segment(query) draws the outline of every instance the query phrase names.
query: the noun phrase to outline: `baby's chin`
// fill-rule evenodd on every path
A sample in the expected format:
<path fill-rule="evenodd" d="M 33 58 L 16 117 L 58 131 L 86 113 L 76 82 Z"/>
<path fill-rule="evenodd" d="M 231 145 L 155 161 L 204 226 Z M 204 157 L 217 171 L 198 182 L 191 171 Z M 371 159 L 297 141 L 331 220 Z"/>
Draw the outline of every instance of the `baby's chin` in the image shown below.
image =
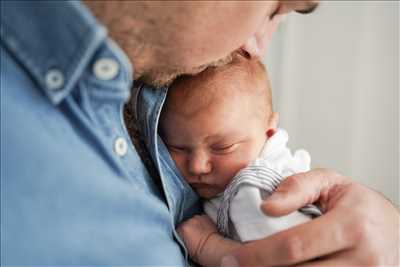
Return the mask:
<path fill-rule="evenodd" d="M 216 197 L 220 192 L 213 188 L 212 189 L 208 188 L 204 188 L 198 189 L 198 187 L 195 191 L 201 198 L 206 199 L 210 199 Z"/>

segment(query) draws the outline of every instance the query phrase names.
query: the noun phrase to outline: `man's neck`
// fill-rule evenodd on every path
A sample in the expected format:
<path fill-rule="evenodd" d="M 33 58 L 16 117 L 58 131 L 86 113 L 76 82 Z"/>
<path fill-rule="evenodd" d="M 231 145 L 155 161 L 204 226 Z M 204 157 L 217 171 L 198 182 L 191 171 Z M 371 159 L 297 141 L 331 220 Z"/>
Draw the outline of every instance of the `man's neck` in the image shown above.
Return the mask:
<path fill-rule="evenodd" d="M 139 12 L 142 8 L 139 3 L 136 8 L 132 8 L 132 1 L 126 1 L 130 4 L 129 8 L 124 6 L 125 2 L 101 1 L 84 0 L 84 3 L 100 23 L 102 23 L 108 30 L 109 35 L 122 49 L 124 51 L 134 67 L 134 79 L 138 79 L 145 71 L 146 67 L 151 65 L 151 50 L 143 44 L 148 43 L 148 41 L 144 39 L 146 28 L 147 26 L 145 20 L 140 20 L 136 18 L 134 13 Z M 138 17 L 144 17 L 143 16 L 136 16 Z"/>

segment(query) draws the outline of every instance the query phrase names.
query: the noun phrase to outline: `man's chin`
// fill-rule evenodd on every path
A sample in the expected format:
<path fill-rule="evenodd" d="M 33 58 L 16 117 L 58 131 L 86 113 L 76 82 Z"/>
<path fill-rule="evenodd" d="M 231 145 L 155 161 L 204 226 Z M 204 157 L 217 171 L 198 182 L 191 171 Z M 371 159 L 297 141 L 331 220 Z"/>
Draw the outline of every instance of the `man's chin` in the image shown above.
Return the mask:
<path fill-rule="evenodd" d="M 135 76 L 135 79 L 148 85 L 152 86 L 156 88 L 160 88 L 165 87 L 171 85 L 171 83 L 180 75 L 177 73 L 153 74 L 153 76 L 150 72 L 150 74 L 145 74 L 137 78 Z"/>
<path fill-rule="evenodd" d="M 137 80 L 145 83 L 156 88 L 160 88 L 171 85 L 172 82 L 179 76 L 184 75 L 188 75 L 190 76 L 198 74 L 204 70 L 209 67 L 216 67 L 224 65 L 232 61 L 233 56 L 231 54 L 221 59 L 215 61 L 208 64 L 201 65 L 197 67 L 191 69 L 177 68 L 172 68 L 165 72 L 166 69 L 156 68 L 148 72 L 140 73 L 135 73 L 135 80 Z"/>

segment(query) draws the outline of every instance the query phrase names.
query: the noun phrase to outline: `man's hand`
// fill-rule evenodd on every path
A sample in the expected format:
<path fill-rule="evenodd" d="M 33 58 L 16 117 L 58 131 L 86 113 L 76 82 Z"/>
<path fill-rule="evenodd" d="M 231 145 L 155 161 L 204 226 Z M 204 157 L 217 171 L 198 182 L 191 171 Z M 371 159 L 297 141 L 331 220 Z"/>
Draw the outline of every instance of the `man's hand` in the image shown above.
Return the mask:
<path fill-rule="evenodd" d="M 220 266 L 221 261 L 224 256 L 231 252 L 240 245 L 240 244 L 228 239 L 224 238 L 217 233 L 217 228 L 207 215 L 197 215 L 181 224 L 177 229 L 178 233 L 182 238 L 187 248 L 190 257 L 196 262 L 205 267 Z"/>
<path fill-rule="evenodd" d="M 316 202 L 323 210 L 324 215 L 304 224 L 286 230 L 264 239 L 248 243 L 223 260 L 223 267 L 246 266 L 336 266 L 399 266 L 399 248 L 400 244 L 399 221 L 399 213 L 391 203 L 379 194 L 365 187 L 351 181 L 347 178 L 328 170 L 318 169 L 305 173 L 297 174 L 287 178 L 278 188 L 276 192 L 263 204 L 262 208 L 264 212 L 274 216 L 279 216 L 287 214 L 307 204 Z"/>

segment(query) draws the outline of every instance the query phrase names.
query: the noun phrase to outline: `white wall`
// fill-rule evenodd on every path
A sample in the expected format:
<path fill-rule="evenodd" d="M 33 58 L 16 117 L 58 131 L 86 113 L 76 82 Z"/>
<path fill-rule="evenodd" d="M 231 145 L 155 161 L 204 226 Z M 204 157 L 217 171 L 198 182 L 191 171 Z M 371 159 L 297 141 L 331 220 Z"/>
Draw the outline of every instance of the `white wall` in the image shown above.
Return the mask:
<path fill-rule="evenodd" d="M 281 126 L 289 131 L 290 138 L 289 145 L 295 149 L 302 147 L 310 151 L 314 167 L 329 167 L 383 193 L 399 206 L 399 185 L 399 5 L 398 1 L 388 2 L 376 2 L 322 1 L 320 7 L 311 15 L 292 14 L 283 23 L 274 37 L 265 61 L 271 77 L 275 108 L 281 115 Z"/>

